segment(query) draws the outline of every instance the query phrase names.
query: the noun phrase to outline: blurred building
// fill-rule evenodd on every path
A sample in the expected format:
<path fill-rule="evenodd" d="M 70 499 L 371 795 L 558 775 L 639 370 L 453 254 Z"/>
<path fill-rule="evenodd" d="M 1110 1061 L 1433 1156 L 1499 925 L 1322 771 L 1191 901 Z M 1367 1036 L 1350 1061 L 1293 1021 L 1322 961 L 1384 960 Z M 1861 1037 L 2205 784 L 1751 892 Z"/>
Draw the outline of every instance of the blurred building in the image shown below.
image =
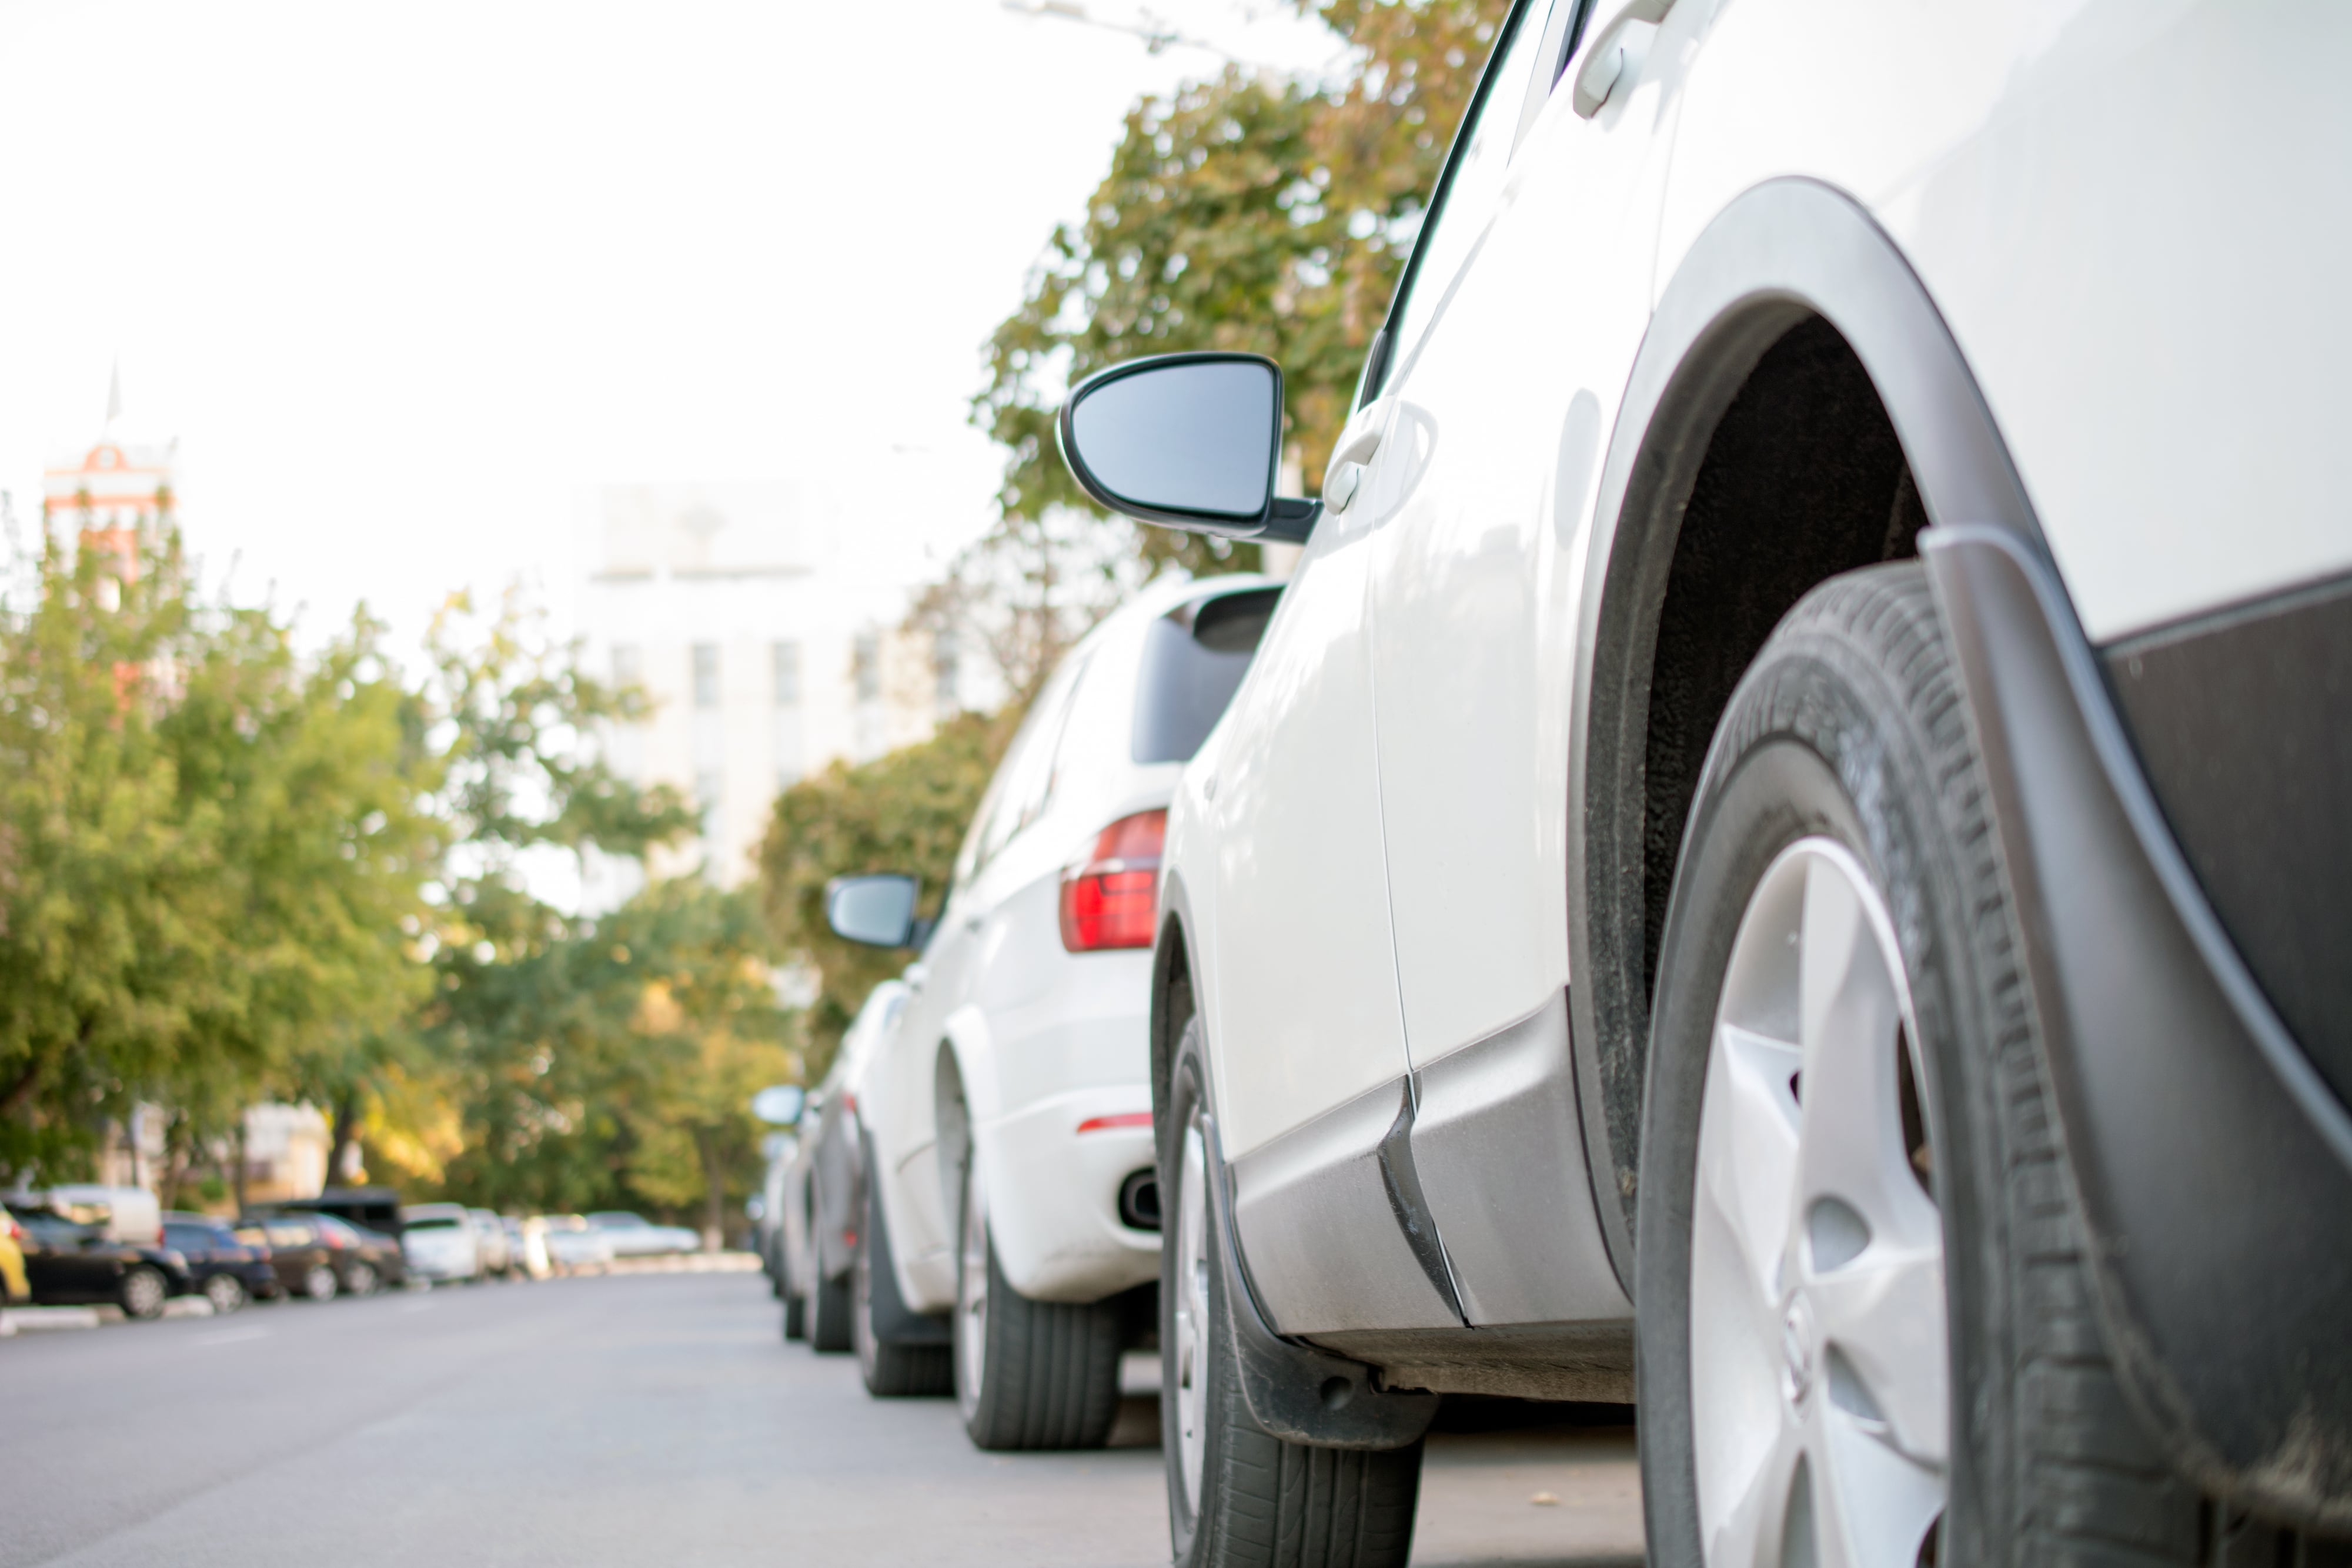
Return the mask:
<path fill-rule="evenodd" d="M 643 689 L 655 706 L 646 722 L 616 727 L 604 738 L 608 761 L 635 783 L 670 783 L 693 800 L 702 818 L 698 841 L 655 861 L 656 875 L 699 868 L 723 885 L 748 876 L 779 790 L 836 758 L 865 760 L 928 737 L 939 717 L 965 701 L 954 653 L 898 629 L 906 612 L 905 588 L 884 575 L 856 570 L 835 546 L 842 522 L 785 484 L 615 486 L 600 492 L 583 520 L 576 622 L 589 671 Z M 589 867 L 583 903 L 607 908 L 634 893 L 644 873 L 631 862 L 604 862 Z"/>
<path fill-rule="evenodd" d="M 62 456 L 44 470 L 43 515 L 48 537 L 58 538 L 67 528 L 79 528 L 84 547 L 110 549 L 129 568 L 134 562 L 141 529 L 152 528 L 172 507 L 177 442 L 161 445 L 128 444 L 116 434 L 122 414 L 119 372 L 111 382 L 106 420 L 97 441 L 84 452 Z"/>

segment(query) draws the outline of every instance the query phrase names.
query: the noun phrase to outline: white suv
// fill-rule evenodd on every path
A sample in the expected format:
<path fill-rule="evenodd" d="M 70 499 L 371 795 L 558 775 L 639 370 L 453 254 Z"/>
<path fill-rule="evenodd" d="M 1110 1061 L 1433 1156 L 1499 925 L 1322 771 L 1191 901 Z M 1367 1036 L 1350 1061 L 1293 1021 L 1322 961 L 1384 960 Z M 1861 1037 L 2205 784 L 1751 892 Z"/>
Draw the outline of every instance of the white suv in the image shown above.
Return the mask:
<path fill-rule="evenodd" d="M 1672 1565 L 2303 1562 L 2283 1533 L 2352 1528 L 2352 296 L 2337 275 L 2352 241 L 2352 20 L 2336 9 L 2245 3 L 1522 0 L 1487 67 L 1316 504 L 1275 498 L 1281 378 L 1265 360 L 1192 354 L 1113 368 L 1073 392 L 1059 434 L 1081 484 L 1135 517 L 1307 549 L 1251 674 L 1171 806 L 1157 964 L 1152 1065 L 1170 1243 L 1161 1301 L 1171 1513 L 1179 1563 L 1402 1562 L 1433 1393 L 1639 1400 L 1651 1562 Z"/>
<path fill-rule="evenodd" d="M 911 994 L 864 1068 L 856 1097 L 869 1205 L 853 1270 L 852 1327 L 869 1387 L 880 1395 L 946 1390 L 950 1370 L 971 1439 L 988 1449 L 1098 1447 L 1117 1411 L 1118 1354 L 1148 1329 L 1149 1313 L 1130 1311 L 1129 1292 L 1159 1278 L 1160 1240 L 1147 1030 L 1164 812 L 1178 776 L 1240 682 L 1281 591 L 1260 578 L 1239 576 L 1155 585 L 1087 634 L 1045 684 L 984 795 L 933 932 L 910 930 L 916 890 L 905 876 L 846 878 L 828 891 L 829 915 L 841 935 L 888 946 L 928 943 L 908 979 Z"/>

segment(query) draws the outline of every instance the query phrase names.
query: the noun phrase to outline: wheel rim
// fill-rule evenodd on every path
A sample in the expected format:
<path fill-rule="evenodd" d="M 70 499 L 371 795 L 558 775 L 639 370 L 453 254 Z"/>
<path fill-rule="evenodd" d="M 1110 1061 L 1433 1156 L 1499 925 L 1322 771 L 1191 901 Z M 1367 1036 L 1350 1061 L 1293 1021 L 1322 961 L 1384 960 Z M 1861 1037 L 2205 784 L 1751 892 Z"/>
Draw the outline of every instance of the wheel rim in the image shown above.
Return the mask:
<path fill-rule="evenodd" d="M 130 1276 L 124 1287 L 125 1309 L 130 1315 L 143 1318 L 152 1315 L 161 1309 L 163 1292 L 161 1280 L 150 1270 L 138 1270 Z"/>
<path fill-rule="evenodd" d="M 975 1151 L 970 1157 L 973 1166 L 968 1175 L 959 1235 L 959 1273 L 956 1325 L 955 1367 L 959 1404 L 967 1420 L 977 1412 L 982 1389 L 991 1288 L 985 1213 Z"/>
<path fill-rule="evenodd" d="M 1702 1104 L 1693 1215 L 1690 1321 L 1694 1447 L 1702 1538 L 1709 1568 L 1912 1568 L 1929 1556 L 1947 1493 L 1948 1377 L 1941 1218 L 1926 1182 L 1932 1174 L 1912 1044 L 1918 1036 L 1892 920 L 1868 873 L 1841 844 L 1810 838 L 1783 852 L 1764 875 L 1741 921 L 1724 980 Z"/>
<path fill-rule="evenodd" d="M 377 1284 L 377 1277 L 373 1266 L 362 1264 L 352 1270 L 350 1281 L 350 1293 L 362 1297 L 373 1293 Z"/>
<path fill-rule="evenodd" d="M 337 1282 L 331 1270 L 323 1265 L 313 1267 L 307 1278 L 306 1293 L 313 1299 L 331 1300 L 337 1291 Z"/>
<path fill-rule="evenodd" d="M 215 1274 L 205 1282 L 205 1293 L 217 1313 L 226 1313 L 236 1310 L 242 1303 L 244 1292 L 240 1283 L 230 1276 Z"/>
<path fill-rule="evenodd" d="M 1177 1209 L 1176 1293 L 1172 1310 L 1171 1382 L 1174 1393 L 1179 1466 L 1187 1511 L 1196 1516 L 1206 1459 L 1208 1357 L 1213 1343 L 1209 1304 L 1208 1213 L 1205 1190 L 1207 1161 L 1200 1113 L 1196 1108 L 1187 1122 L 1181 1150 Z"/>

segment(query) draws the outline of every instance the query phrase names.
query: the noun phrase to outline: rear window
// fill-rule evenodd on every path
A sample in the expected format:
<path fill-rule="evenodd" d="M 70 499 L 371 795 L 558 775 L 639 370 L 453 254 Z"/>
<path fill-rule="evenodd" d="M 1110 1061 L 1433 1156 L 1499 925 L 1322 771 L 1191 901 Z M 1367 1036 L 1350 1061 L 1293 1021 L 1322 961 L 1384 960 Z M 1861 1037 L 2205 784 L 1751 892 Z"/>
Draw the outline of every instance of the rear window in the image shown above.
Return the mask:
<path fill-rule="evenodd" d="M 405 1229 L 412 1232 L 415 1231 L 460 1228 L 462 1222 L 455 1217 L 444 1215 L 431 1215 L 411 1218 L 406 1221 Z"/>
<path fill-rule="evenodd" d="M 1151 624 L 1144 648 L 1131 745 L 1131 758 L 1138 764 L 1189 761 L 1220 718 L 1248 666 L 1278 600 L 1280 589 L 1265 589 L 1227 594 L 1184 606 Z"/>
<path fill-rule="evenodd" d="M 209 1228 L 186 1225 L 166 1225 L 165 1229 L 165 1244 L 173 1249 L 184 1251 L 204 1251 L 235 1244 L 226 1232 L 215 1230 Z"/>

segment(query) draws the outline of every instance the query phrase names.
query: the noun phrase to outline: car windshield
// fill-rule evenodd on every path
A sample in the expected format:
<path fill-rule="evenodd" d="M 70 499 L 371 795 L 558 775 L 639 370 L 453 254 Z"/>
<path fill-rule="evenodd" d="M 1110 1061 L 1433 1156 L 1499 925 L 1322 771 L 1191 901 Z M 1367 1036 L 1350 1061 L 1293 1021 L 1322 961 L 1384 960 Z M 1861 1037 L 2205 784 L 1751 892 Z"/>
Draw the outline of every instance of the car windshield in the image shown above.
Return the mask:
<path fill-rule="evenodd" d="M 1138 764 L 1189 761 L 1223 715 L 1249 664 L 1281 594 L 1276 588 L 1225 594 L 1183 607 L 1151 623 L 1143 653 L 1131 741 L 1131 758 Z"/>

